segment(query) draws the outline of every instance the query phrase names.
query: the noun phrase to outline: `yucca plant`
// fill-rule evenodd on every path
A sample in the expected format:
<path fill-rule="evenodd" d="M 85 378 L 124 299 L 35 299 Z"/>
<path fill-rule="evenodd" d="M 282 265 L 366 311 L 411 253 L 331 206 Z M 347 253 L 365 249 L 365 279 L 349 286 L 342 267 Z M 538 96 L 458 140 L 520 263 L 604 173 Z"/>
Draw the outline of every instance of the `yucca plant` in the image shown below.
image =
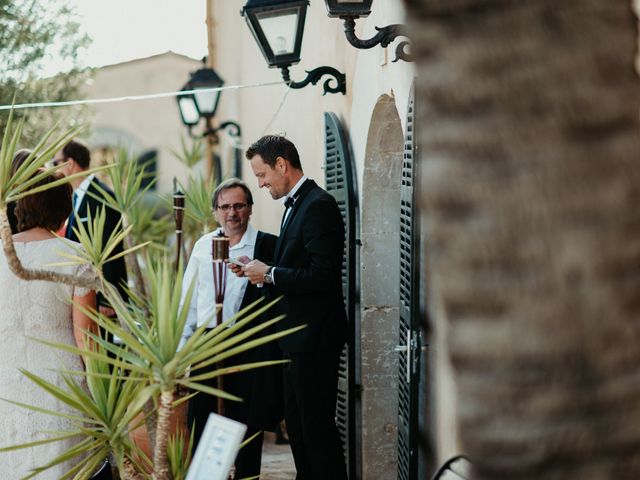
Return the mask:
<path fill-rule="evenodd" d="M 186 215 L 183 227 L 185 242 L 186 258 L 188 258 L 192 247 L 196 240 L 203 234 L 212 230 L 217 224 L 210 201 L 217 182 L 214 178 L 207 179 L 203 172 L 195 172 L 197 166 L 204 158 L 203 142 L 199 139 L 193 140 L 190 144 L 181 136 L 181 151 L 170 150 L 173 155 L 189 169 L 190 174 L 186 185 L 179 184 L 185 195 L 186 206 L 185 211 Z M 172 204 L 167 198 L 167 205 Z"/>
<path fill-rule="evenodd" d="M 60 253 L 61 257 L 67 260 L 53 263 L 46 266 L 80 265 L 85 264 L 92 265 L 97 275 L 99 284 L 93 286 L 93 290 L 104 292 L 106 281 L 102 273 L 102 268 L 106 263 L 130 254 L 146 246 L 146 243 L 135 245 L 117 254 L 113 254 L 114 250 L 126 237 L 132 229 L 131 224 L 123 230 L 121 220 L 104 242 L 105 234 L 104 230 L 106 219 L 106 207 L 103 205 L 94 218 L 90 217 L 85 226 L 83 222 L 78 222 L 73 228 L 79 243 L 67 242 L 75 250 L 75 254 Z"/>
<path fill-rule="evenodd" d="M 184 429 L 179 429 L 175 434 L 170 435 L 168 443 L 168 459 L 170 467 L 171 477 L 174 480 L 185 480 L 190 466 L 192 455 L 192 449 L 194 442 L 194 429 L 189 436 Z"/>
<path fill-rule="evenodd" d="M 171 251 L 167 244 L 167 239 L 175 230 L 174 224 L 170 214 L 161 210 L 161 203 L 167 203 L 154 196 L 149 201 L 137 202 L 129 211 L 129 219 L 133 228 L 129 234 L 132 239 L 134 244 L 148 243 L 148 247 L 146 251 L 153 250 L 157 253 L 163 254 L 167 254 Z M 151 200 L 156 199 L 155 204 Z"/>
<path fill-rule="evenodd" d="M 213 180 L 207 180 L 201 176 L 191 176 L 189 180 L 188 186 L 185 190 L 185 194 L 187 233 L 194 239 L 199 238 L 202 234 L 212 231 L 217 224 L 211 201 L 216 185 Z"/>
<path fill-rule="evenodd" d="M 139 203 L 143 196 L 155 183 L 155 179 L 143 186 L 143 182 L 148 179 L 149 175 L 129 154 L 124 148 L 119 148 L 115 160 L 110 163 L 111 168 L 107 171 L 108 180 L 113 190 L 113 195 L 96 185 L 96 187 L 100 192 L 102 198 L 96 197 L 100 200 L 105 200 L 109 206 L 121 214 L 123 229 L 129 228 L 132 224 L 130 213 Z M 128 271 L 134 276 L 135 286 L 143 296 L 146 290 L 141 269 L 136 255 L 127 255 L 125 259 Z M 134 240 L 132 236 L 124 235 L 123 239 L 126 250 L 130 250 L 134 245 Z"/>
<path fill-rule="evenodd" d="M 171 261 L 167 259 L 156 264 L 148 266 L 147 277 L 149 283 L 148 296 L 138 308 L 132 308 L 122 300 L 113 286 L 106 283 L 105 294 L 126 328 L 121 327 L 95 311 L 84 310 L 102 328 L 121 339 L 123 348 L 111 344 L 98 335 L 87 332 L 89 338 L 118 358 L 113 358 L 102 352 L 85 351 L 73 346 L 58 344 L 59 348 L 104 362 L 145 380 L 146 392 L 151 392 L 157 402 L 157 417 L 155 441 L 153 452 L 153 478 L 159 480 L 170 480 L 167 452 L 169 433 L 169 421 L 175 405 L 178 387 L 221 397 L 229 401 L 242 401 L 236 397 L 218 389 L 207 386 L 202 381 L 222 375 L 283 363 L 283 361 L 267 361 L 220 368 L 212 372 L 198 373 L 205 367 L 218 364 L 225 359 L 299 330 L 299 327 L 260 337 L 259 333 L 281 320 L 283 315 L 247 329 L 248 324 L 272 306 L 277 300 L 260 307 L 257 301 L 226 322 L 207 332 L 205 324 L 197 330 L 179 350 L 190 301 L 192 287 L 188 291 L 181 305 L 182 282 Z"/>
<path fill-rule="evenodd" d="M 12 235 L 7 215 L 7 204 L 34 193 L 66 183 L 83 175 L 79 174 L 72 175 L 40 187 L 33 186 L 61 167 L 45 168 L 46 164 L 50 161 L 55 153 L 80 132 L 82 128 L 73 128 L 55 137 L 56 127 L 52 128 L 35 147 L 32 152 L 16 171 L 12 173 L 12 161 L 20 141 L 24 120 L 21 120 L 13 131 L 13 112 L 10 112 L 0 148 L 0 238 L 2 242 L 3 250 L 10 268 L 17 276 L 26 280 L 42 280 L 57 281 L 91 288 L 95 287 L 95 281 L 87 278 L 79 279 L 74 279 L 64 275 L 46 271 L 37 271 L 24 269 L 19 261 L 13 244 Z M 100 171 L 110 167 L 99 167 L 88 171 L 92 173 Z"/>
<path fill-rule="evenodd" d="M 283 361 L 260 362 L 219 368 L 202 374 L 203 369 L 255 347 L 297 331 L 300 327 L 260 337 L 261 332 L 281 320 L 281 316 L 252 327 L 250 323 L 272 306 L 274 302 L 262 306 L 255 302 L 224 323 L 209 331 L 202 326 L 179 348 L 192 290 L 191 286 L 181 304 L 182 281 L 181 269 L 176 270 L 172 261 L 166 258 L 148 261 L 145 276 L 148 293 L 132 292 L 129 304 L 124 301 L 115 286 L 104 280 L 100 269 L 105 263 L 144 247 L 144 243 L 127 248 L 123 253 L 113 256 L 114 249 L 133 229 L 132 225 L 117 228 L 103 245 L 105 214 L 104 208 L 85 225 L 81 221 L 75 228 L 79 241 L 74 254 L 66 255 L 59 264 L 91 264 L 96 274 L 91 277 L 64 275 L 45 270 L 25 270 L 15 252 L 6 213 L 6 203 L 45 188 L 30 188 L 53 169 L 42 172 L 38 170 L 70 139 L 78 133 L 75 129 L 53 139 L 52 132 L 34 149 L 34 153 L 15 173 L 11 173 L 11 161 L 19 141 L 21 123 L 11 137 L 6 130 L 0 149 L 0 236 L 9 266 L 19 278 L 53 281 L 86 287 L 103 293 L 117 314 L 117 323 L 93 310 L 82 310 L 105 331 L 122 340 L 122 346 L 111 344 L 95 333 L 86 332 L 86 344 L 94 347 L 81 349 L 67 344 L 48 344 L 85 358 L 86 372 L 75 372 L 87 381 L 89 391 L 82 389 L 82 383 L 69 372 L 62 372 L 66 388 L 60 389 L 31 373 L 24 372 L 27 377 L 42 387 L 44 391 L 70 405 L 79 412 L 74 418 L 76 431 L 58 432 L 59 439 L 77 436 L 81 439 L 75 448 L 33 472 L 33 476 L 60 462 L 78 455 L 90 454 L 90 461 L 77 465 L 65 478 L 86 479 L 107 455 L 112 455 L 123 480 L 142 480 L 150 470 L 153 480 L 171 480 L 168 450 L 175 453 L 179 444 L 169 445 L 169 419 L 176 404 L 185 400 L 176 397 L 178 387 L 235 401 L 241 400 L 201 382 L 218 376 L 276 364 Z M 151 402 L 157 406 L 153 455 L 150 463 L 129 439 L 129 432 L 136 427 L 143 408 Z M 208 221 L 213 217 L 209 203 L 213 187 L 200 180 L 190 203 L 197 211 L 195 218 Z M 138 174 L 124 172 L 119 178 L 121 189 L 115 188 L 113 202 L 121 207 L 138 203 L 130 195 L 138 181 Z M 50 184 L 48 188 L 73 179 L 75 175 Z M 41 443 L 56 441 L 55 436 Z M 59 412 L 42 412 L 55 415 Z"/>
<path fill-rule="evenodd" d="M 111 368 L 108 364 L 85 356 L 86 373 L 62 371 L 58 373 L 63 377 L 65 388 L 61 388 L 39 376 L 24 370 L 20 370 L 31 381 L 35 383 L 48 394 L 53 396 L 76 411 L 78 415 L 71 415 L 54 411 L 41 409 L 24 403 L 3 399 L 20 407 L 55 416 L 63 417 L 72 421 L 72 429 L 52 436 L 44 440 L 0 449 L 0 452 L 16 450 L 45 444 L 69 438 L 77 438 L 78 442 L 73 448 L 36 469 L 27 478 L 31 478 L 56 465 L 76 457 L 83 458 L 83 462 L 79 462 L 62 478 L 88 479 L 107 457 L 114 459 L 122 478 L 141 479 L 138 473 L 140 463 L 150 466 L 150 462 L 131 440 L 129 435 L 135 416 L 140 412 L 142 405 L 152 394 L 151 389 L 145 387 L 143 379 L 120 374 L 120 370 Z M 102 355 L 106 353 L 100 345 L 95 345 L 96 353 Z M 58 345 L 41 342 L 51 346 Z"/>
<path fill-rule="evenodd" d="M 199 139 L 192 140 L 189 145 L 183 136 L 180 137 L 181 149 L 179 152 L 172 149 L 170 150 L 174 157 L 186 166 L 189 170 L 193 170 L 195 166 L 203 160 L 204 156 L 203 142 Z"/>

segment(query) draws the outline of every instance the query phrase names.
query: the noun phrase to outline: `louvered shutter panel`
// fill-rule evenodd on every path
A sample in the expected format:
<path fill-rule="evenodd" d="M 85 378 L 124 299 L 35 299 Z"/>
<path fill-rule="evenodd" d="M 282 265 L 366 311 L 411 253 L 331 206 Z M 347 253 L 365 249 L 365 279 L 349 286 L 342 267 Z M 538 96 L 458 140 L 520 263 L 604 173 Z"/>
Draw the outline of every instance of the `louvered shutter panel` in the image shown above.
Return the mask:
<path fill-rule="evenodd" d="M 339 432 L 343 443 L 349 476 L 352 480 L 356 478 L 357 463 L 355 457 L 356 448 L 355 415 L 356 392 L 355 387 L 355 353 L 359 351 L 359 334 L 357 334 L 356 305 L 356 262 L 357 196 L 354 171 L 349 147 L 345 133 L 335 113 L 325 112 L 325 179 L 326 189 L 336 200 L 342 214 L 345 227 L 344 255 L 342 269 L 342 283 L 346 309 L 349 321 L 349 343 L 343 351 L 339 369 L 338 396 L 336 413 Z"/>
<path fill-rule="evenodd" d="M 398 458 L 398 479 L 403 480 L 417 480 L 418 454 L 417 450 L 419 357 L 420 349 L 419 320 L 419 251 L 415 198 L 415 176 L 414 107 L 414 94 L 412 88 L 408 107 L 401 182 L 400 223 L 400 307 L 399 344 L 406 349 L 399 353 Z"/>

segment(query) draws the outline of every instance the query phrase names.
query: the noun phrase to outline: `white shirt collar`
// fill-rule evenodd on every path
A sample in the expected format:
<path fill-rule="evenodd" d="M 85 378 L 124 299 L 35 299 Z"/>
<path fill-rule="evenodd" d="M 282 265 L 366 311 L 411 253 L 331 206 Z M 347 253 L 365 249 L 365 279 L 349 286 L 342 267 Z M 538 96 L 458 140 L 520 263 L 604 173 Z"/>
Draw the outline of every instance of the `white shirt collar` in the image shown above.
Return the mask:
<path fill-rule="evenodd" d="M 302 185 L 307 179 L 307 178 L 304 174 L 290 191 L 282 200 L 283 205 L 289 197 L 293 198 Z"/>
<path fill-rule="evenodd" d="M 92 180 L 95 178 L 95 174 L 91 174 L 86 177 L 83 180 L 77 189 L 79 194 L 80 192 L 85 193 L 88 189 Z"/>
<path fill-rule="evenodd" d="M 83 180 L 76 190 L 74 191 L 75 201 L 73 201 L 73 207 L 75 212 L 77 213 L 79 208 L 88 189 L 90 185 L 92 180 L 95 178 L 95 174 L 91 174 L 86 177 Z"/>

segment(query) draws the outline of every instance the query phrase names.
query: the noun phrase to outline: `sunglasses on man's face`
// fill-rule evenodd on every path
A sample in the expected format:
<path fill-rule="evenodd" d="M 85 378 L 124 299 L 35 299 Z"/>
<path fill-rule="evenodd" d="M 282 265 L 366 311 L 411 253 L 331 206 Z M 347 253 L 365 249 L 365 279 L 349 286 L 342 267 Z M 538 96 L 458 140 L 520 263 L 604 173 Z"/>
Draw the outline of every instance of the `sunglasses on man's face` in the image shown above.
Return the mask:
<path fill-rule="evenodd" d="M 59 159 L 54 158 L 51 162 L 51 164 L 53 167 L 57 167 L 57 166 L 65 163 L 66 161 L 66 159 L 62 158 L 64 159 L 57 158 Z"/>

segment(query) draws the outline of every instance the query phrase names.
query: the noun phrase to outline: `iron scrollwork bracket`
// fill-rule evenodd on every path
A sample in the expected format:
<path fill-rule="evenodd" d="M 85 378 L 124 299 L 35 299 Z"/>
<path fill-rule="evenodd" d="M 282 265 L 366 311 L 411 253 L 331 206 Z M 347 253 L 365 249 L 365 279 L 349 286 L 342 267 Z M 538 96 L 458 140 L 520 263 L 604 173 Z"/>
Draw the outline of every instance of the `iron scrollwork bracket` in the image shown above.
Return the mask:
<path fill-rule="evenodd" d="M 239 124 L 233 121 L 225 121 L 219 125 L 216 129 L 216 131 L 227 130 L 229 135 L 233 137 L 241 137 L 241 128 Z"/>
<path fill-rule="evenodd" d="M 361 39 L 356 36 L 355 31 L 355 18 L 348 17 L 344 19 L 344 29 L 346 37 L 351 45 L 359 49 L 369 49 L 379 45 L 385 48 L 398 37 L 405 37 L 409 38 L 407 26 L 400 24 L 395 24 L 384 27 L 375 27 L 377 31 L 376 35 L 369 39 Z M 400 60 L 408 62 L 414 62 L 413 56 L 404 49 L 410 46 L 410 41 L 402 41 L 397 45 L 395 53 L 396 57 L 393 62 Z"/>
<path fill-rule="evenodd" d="M 215 127 L 211 127 L 208 121 L 208 127 L 201 136 L 202 138 L 209 137 L 215 140 L 213 141 L 217 143 L 217 136 L 218 132 L 226 129 L 230 136 L 238 138 L 241 136 L 241 128 L 239 124 L 233 121 L 226 121 Z"/>
<path fill-rule="evenodd" d="M 288 66 L 284 67 L 281 67 L 283 79 L 290 88 L 297 89 L 303 88 L 310 83 L 316 85 L 324 75 L 329 75 L 331 78 L 326 79 L 323 84 L 324 96 L 328 93 L 346 93 L 346 75 L 331 67 L 327 66 L 323 66 L 306 72 L 308 75 L 304 80 L 297 82 L 291 80 Z M 335 86 L 331 85 L 332 80 L 335 84 Z"/>

